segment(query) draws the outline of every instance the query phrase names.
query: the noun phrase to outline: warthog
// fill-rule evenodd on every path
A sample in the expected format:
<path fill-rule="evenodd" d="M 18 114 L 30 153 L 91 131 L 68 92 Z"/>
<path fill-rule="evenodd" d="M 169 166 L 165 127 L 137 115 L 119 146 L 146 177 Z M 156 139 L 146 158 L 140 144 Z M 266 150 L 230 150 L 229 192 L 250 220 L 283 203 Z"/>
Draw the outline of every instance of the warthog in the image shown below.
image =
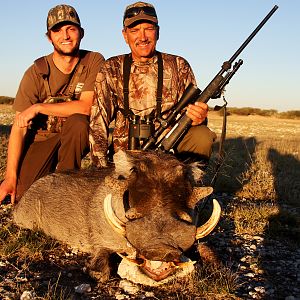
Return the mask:
<path fill-rule="evenodd" d="M 148 276 L 156 280 L 165 279 L 180 263 L 183 253 L 189 249 L 196 240 L 209 234 L 215 227 L 219 219 L 221 211 L 218 201 L 214 200 L 214 208 L 210 219 L 203 225 L 197 228 L 195 224 L 196 220 L 195 207 L 198 201 L 209 195 L 212 191 L 212 187 L 193 187 L 194 183 L 201 179 L 202 171 L 194 165 L 186 165 L 180 162 L 172 155 L 156 152 L 127 153 L 120 151 L 114 156 L 115 166 L 96 171 L 87 171 L 60 173 L 54 173 L 37 180 L 24 195 L 16 206 L 13 212 L 13 217 L 16 224 L 22 227 L 32 229 L 39 229 L 50 236 L 84 252 L 90 253 L 92 258 L 88 266 L 92 276 L 101 281 L 107 281 L 110 275 L 109 256 L 114 252 L 139 262 L 142 269 Z"/>

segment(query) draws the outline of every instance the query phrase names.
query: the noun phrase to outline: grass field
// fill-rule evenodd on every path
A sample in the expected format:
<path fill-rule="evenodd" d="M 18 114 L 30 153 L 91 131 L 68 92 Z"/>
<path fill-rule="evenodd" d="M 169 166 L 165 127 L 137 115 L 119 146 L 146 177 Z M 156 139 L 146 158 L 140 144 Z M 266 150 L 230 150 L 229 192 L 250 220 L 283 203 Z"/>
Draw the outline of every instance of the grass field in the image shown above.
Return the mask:
<path fill-rule="evenodd" d="M 219 252 L 221 265 L 200 265 L 195 276 L 169 286 L 156 289 L 141 288 L 140 294 L 128 298 L 137 299 L 248 299 L 245 295 L 257 299 L 283 299 L 288 296 L 299 297 L 300 291 L 297 287 L 300 281 L 300 254 L 298 250 L 300 243 L 300 208 L 299 204 L 300 186 L 300 120 L 279 119 L 271 117 L 229 115 L 227 122 L 227 136 L 224 146 L 224 151 L 214 188 L 216 196 L 220 198 L 223 210 L 220 226 L 211 237 L 212 243 Z M 32 233 L 16 228 L 11 222 L 9 216 L 10 206 L 2 206 L 0 210 L 2 217 L 0 232 L 0 268 L 0 293 L 9 289 L 18 299 L 24 290 L 34 290 L 40 299 L 71 299 L 71 290 L 77 284 L 88 281 L 94 289 L 87 297 L 77 299 L 114 299 L 119 291 L 119 278 L 113 278 L 107 285 L 96 288 L 95 283 L 83 273 L 81 263 L 86 257 L 73 254 L 63 246 L 39 233 Z M 270 294 L 254 292 L 256 296 L 246 288 L 241 292 L 245 280 L 240 273 L 240 265 L 243 258 L 251 260 L 249 271 L 255 265 L 259 269 L 258 273 L 262 283 L 257 286 L 274 291 Z M 9 126 L 12 121 L 11 106 L 0 105 L 1 154 L 0 159 L 0 180 L 4 177 Z M 210 184 L 216 174 L 216 166 L 219 162 L 217 153 L 219 145 L 218 137 L 205 180 L 205 184 Z M 262 239 L 265 252 L 249 252 L 246 256 L 239 253 L 246 243 L 250 243 L 258 237 Z M 219 114 L 212 112 L 209 119 L 209 126 L 220 137 L 222 125 L 222 119 Z M 281 260 L 286 263 L 285 259 L 290 259 L 296 277 L 288 272 L 287 267 L 279 268 Z M 274 272 L 270 269 L 273 261 L 276 266 Z M 275 252 L 279 249 L 284 249 L 283 253 Z M 249 284 L 255 284 L 256 276 Z M 287 285 L 292 286 L 287 291 Z"/>

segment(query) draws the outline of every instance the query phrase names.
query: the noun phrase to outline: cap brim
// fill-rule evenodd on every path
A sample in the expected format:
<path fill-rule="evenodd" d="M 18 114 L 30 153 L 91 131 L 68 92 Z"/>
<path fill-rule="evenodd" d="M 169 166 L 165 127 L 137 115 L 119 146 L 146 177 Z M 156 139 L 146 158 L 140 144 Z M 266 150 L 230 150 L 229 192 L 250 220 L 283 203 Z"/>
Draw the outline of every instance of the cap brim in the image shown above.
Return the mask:
<path fill-rule="evenodd" d="M 158 24 L 158 21 L 156 17 L 151 16 L 144 14 L 138 14 L 138 15 L 131 18 L 128 18 L 124 20 L 124 26 L 127 27 L 138 21 L 149 21 L 153 23 Z"/>
<path fill-rule="evenodd" d="M 81 27 L 81 24 L 77 22 L 69 20 L 60 20 L 58 21 L 50 26 L 49 25 L 48 30 L 50 30 L 57 25 L 61 23 L 70 23 L 78 26 Z"/>

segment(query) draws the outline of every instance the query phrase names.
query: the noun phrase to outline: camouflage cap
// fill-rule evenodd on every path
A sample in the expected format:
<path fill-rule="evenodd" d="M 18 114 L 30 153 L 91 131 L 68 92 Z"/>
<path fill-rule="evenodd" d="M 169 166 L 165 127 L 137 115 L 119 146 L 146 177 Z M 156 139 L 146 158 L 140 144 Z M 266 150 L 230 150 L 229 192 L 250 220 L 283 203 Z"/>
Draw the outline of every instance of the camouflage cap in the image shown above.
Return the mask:
<path fill-rule="evenodd" d="M 149 3 L 138 1 L 140 2 L 137 2 L 127 6 L 124 13 L 123 20 L 123 24 L 126 28 L 127 27 L 131 25 L 135 22 L 142 20 L 149 21 L 153 23 L 158 24 L 158 20 L 157 15 L 155 9 L 153 5 Z"/>
<path fill-rule="evenodd" d="M 62 22 L 68 22 L 81 26 L 80 20 L 78 15 L 76 11 L 72 6 L 63 4 L 62 5 L 58 5 L 53 8 L 49 10 L 48 14 L 47 23 L 47 30 L 51 29 L 56 25 Z"/>

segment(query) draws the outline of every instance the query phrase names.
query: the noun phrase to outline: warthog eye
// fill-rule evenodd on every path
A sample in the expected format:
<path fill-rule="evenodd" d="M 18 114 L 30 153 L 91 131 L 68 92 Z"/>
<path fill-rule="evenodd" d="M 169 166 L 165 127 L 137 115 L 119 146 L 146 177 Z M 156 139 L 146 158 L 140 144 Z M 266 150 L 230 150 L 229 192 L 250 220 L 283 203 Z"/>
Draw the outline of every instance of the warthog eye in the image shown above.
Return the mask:
<path fill-rule="evenodd" d="M 192 216 L 185 211 L 181 210 L 177 210 L 176 213 L 176 214 L 180 220 L 182 220 L 191 224 L 193 224 L 193 221 Z"/>
<path fill-rule="evenodd" d="M 133 166 L 130 170 L 131 173 L 137 173 L 137 167 L 135 166 Z"/>

